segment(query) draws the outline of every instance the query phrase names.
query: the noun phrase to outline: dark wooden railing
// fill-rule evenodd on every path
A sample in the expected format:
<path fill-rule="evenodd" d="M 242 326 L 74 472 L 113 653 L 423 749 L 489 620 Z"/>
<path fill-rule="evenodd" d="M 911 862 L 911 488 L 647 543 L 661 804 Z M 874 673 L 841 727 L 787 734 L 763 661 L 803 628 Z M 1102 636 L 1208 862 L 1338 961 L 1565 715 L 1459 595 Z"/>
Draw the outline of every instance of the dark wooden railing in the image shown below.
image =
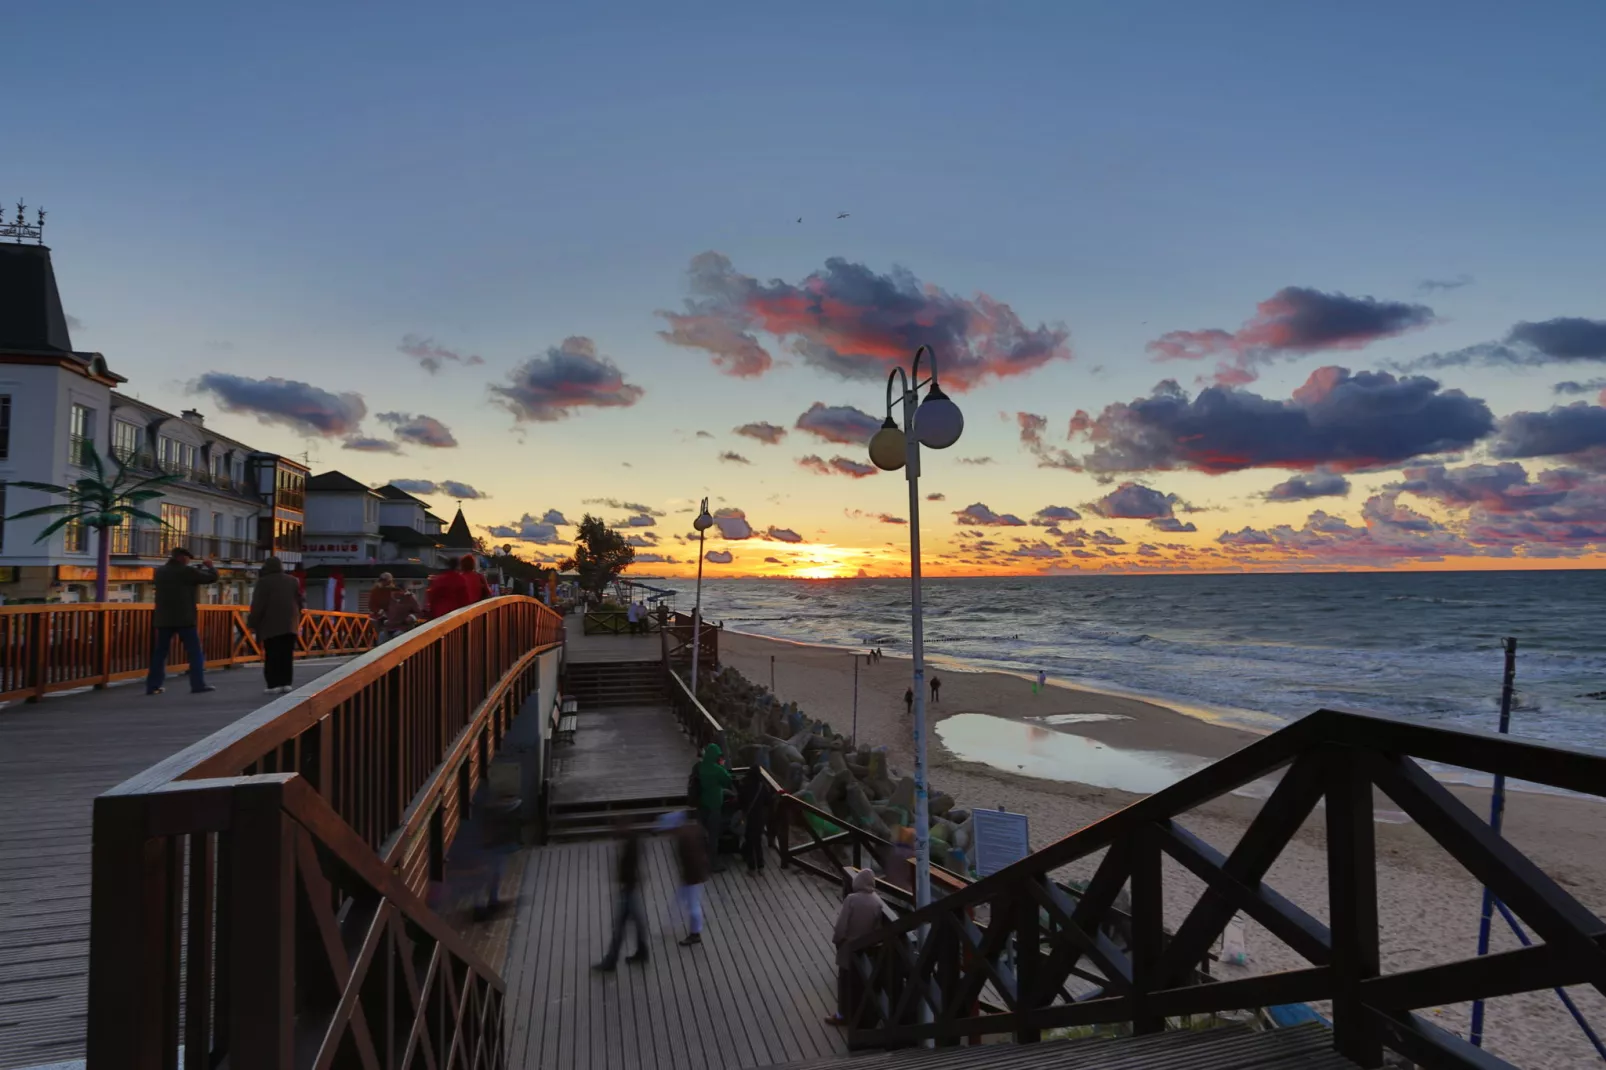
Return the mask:
<path fill-rule="evenodd" d="M 693 630 L 693 620 L 690 614 L 674 613 L 666 627 L 668 655 L 672 663 L 689 665 L 691 661 L 691 649 Z M 710 625 L 705 617 L 702 622 L 701 637 L 702 648 L 699 657 L 700 671 L 705 670 L 710 673 L 717 671 L 719 660 L 719 638 L 723 625 Z"/>
<path fill-rule="evenodd" d="M 504 734 L 538 681 L 540 655 L 562 642 L 562 620 L 535 599 L 509 595 L 456 610 L 320 678 L 315 692 L 284 697 L 130 780 L 95 800 L 87 1057 L 90 1070 L 178 1067 L 181 1044 L 183 1070 L 246 1070 L 345 1065 L 502 1070 L 502 982 L 422 900 L 429 881 L 442 878 L 446 852 Z"/>
<path fill-rule="evenodd" d="M 1505 737 L 1417 725 L 1379 716 L 1322 710 L 986 878 L 951 893 L 851 946 L 862 996 L 849 1013 L 849 1045 L 882 1047 L 996 1034 L 1032 1042 L 1047 1028 L 1122 1022 L 1141 1033 L 1159 1031 L 1168 1017 L 1331 999 L 1335 1048 L 1363 1067 L 1380 1066 L 1385 1046 L 1422 1066 L 1488 1069 L 1508 1065 L 1412 1012 L 1419 1009 L 1588 982 L 1606 992 L 1606 925 L 1423 769 L 1422 761 L 1486 772 L 1593 795 L 1606 794 L 1606 757 Z M 1373 787 L 1385 794 L 1545 941 L 1537 946 L 1392 974 L 1380 971 Z M 1262 883 L 1264 876 L 1295 832 L 1324 798 L 1331 924 L 1324 924 Z M 1209 982 L 1197 968 L 1232 917 L 1243 911 L 1311 962 L 1310 967 L 1236 980 Z M 1235 848 L 1224 855 L 1176 822 L 1183 813 L 1279 770 L 1287 770 Z M 1202 897 L 1169 939 L 1163 924 L 1161 860 L 1168 855 L 1208 885 Z M 1083 894 L 1074 902 L 1049 880 L 1050 872 L 1101 851 L 1107 851 Z M 1120 889 L 1130 881 L 1130 938 L 1126 950 L 1107 937 L 1107 920 Z M 990 1012 L 974 1002 L 985 987 L 1006 1005 Z"/>
<path fill-rule="evenodd" d="M 103 687 L 115 681 L 143 676 L 148 668 L 153 641 L 151 603 L 90 603 L 12 606 L 0 607 L 0 701 L 25 698 L 32 702 L 51 692 L 87 686 Z M 198 628 L 208 669 L 261 661 L 262 649 L 246 624 L 248 607 L 232 605 L 198 605 Z M 317 610 L 303 613 L 296 656 L 352 655 L 369 649 L 378 641 L 373 622 L 366 614 Z M 175 638 L 169 653 L 169 672 L 179 672 L 188 667 L 188 655 Z"/>

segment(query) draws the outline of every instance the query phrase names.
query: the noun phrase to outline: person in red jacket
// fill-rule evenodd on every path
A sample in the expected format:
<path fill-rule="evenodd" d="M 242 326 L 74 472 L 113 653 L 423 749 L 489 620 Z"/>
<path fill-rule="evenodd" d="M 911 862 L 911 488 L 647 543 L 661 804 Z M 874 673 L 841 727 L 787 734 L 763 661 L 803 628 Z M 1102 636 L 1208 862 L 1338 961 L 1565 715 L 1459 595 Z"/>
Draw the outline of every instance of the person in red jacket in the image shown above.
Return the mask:
<path fill-rule="evenodd" d="M 430 618 L 438 618 L 454 610 L 489 597 L 491 593 L 488 584 L 483 575 L 478 571 L 476 558 L 471 554 L 465 554 L 454 568 L 437 574 L 431 581 L 427 595 L 428 609 Z"/>

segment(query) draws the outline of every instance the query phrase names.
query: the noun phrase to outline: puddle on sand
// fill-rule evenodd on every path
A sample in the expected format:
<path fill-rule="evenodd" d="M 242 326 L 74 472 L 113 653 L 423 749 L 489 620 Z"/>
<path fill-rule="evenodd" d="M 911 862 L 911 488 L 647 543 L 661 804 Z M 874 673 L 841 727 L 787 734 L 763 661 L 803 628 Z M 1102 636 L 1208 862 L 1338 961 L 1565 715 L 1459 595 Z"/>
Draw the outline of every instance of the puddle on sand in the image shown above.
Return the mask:
<path fill-rule="evenodd" d="M 1142 794 L 1155 792 L 1210 764 L 1206 759 L 1177 753 L 1120 748 L 1054 729 L 985 714 L 965 713 L 951 716 L 936 724 L 936 733 L 948 750 L 963 759 L 981 762 L 1006 771 L 1039 778 L 1087 784 Z"/>
<path fill-rule="evenodd" d="M 1066 713 L 1027 718 L 1031 720 L 1053 725 L 1080 723 L 1090 723 L 1114 721 L 1131 720 L 1130 716 L 1106 713 Z"/>

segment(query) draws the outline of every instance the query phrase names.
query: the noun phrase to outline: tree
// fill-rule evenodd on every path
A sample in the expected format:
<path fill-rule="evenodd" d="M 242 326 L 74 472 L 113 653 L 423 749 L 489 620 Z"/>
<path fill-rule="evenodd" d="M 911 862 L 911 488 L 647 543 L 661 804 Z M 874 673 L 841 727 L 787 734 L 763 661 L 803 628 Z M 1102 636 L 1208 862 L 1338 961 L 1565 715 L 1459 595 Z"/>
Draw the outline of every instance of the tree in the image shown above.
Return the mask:
<path fill-rule="evenodd" d="M 108 482 L 103 461 L 91 442 L 85 441 L 82 448 L 94 475 L 65 486 L 29 481 L 10 481 L 9 485 L 51 494 L 65 495 L 68 500 L 22 511 L 4 519 L 9 521 L 51 515 L 59 517 L 39 534 L 34 541 L 41 542 L 74 521 L 98 532 L 96 602 L 105 602 L 109 577 L 112 530 L 140 518 L 163 526 L 163 521 L 142 507 L 163 495 L 161 487 L 173 484 L 181 478 L 176 474 L 163 474 L 147 478 L 133 477 L 122 459 L 114 456 L 116 476 Z"/>
<path fill-rule="evenodd" d="M 608 527 L 603 520 L 588 513 L 579 524 L 575 551 L 572 557 L 562 563 L 563 570 L 576 570 L 580 587 L 596 596 L 600 602 L 608 585 L 633 562 L 635 551 L 618 532 Z"/>

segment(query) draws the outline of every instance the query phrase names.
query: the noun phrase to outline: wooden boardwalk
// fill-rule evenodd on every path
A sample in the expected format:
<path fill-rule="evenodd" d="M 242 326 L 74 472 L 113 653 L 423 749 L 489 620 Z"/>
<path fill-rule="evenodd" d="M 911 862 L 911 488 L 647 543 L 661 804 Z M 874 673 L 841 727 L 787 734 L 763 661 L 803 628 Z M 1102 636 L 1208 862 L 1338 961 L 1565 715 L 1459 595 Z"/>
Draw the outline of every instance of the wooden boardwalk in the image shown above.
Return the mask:
<path fill-rule="evenodd" d="M 260 668 L 253 666 L 207 674 L 218 690 L 204 695 L 190 695 L 185 677 L 170 680 L 163 696 L 144 696 L 142 682 L 50 695 L 37 704 L 13 703 L 0 709 L 0 1070 L 83 1057 L 88 957 L 92 801 L 97 795 L 261 706 L 265 701 Z M 342 658 L 296 663 L 296 681 L 303 685 L 344 662 Z"/>
<path fill-rule="evenodd" d="M 835 1008 L 835 967 L 830 935 L 841 897 L 824 881 L 780 868 L 776 857 L 757 878 L 738 865 L 715 875 L 704 888 L 705 931 L 703 945 L 686 949 L 676 944 L 687 928 L 676 903 L 677 867 L 669 841 L 654 837 L 644 842 L 644 898 L 650 929 L 646 964 L 621 963 L 611 975 L 591 970 L 607 949 L 614 906 L 614 841 L 588 841 L 534 849 L 525 860 L 520 904 L 503 975 L 507 985 L 508 1066 L 525 1070 L 584 1070 L 746 1068 L 847 1054 L 842 1032 L 822 1022 Z"/>
<path fill-rule="evenodd" d="M 565 619 L 565 659 L 575 663 L 598 662 L 661 662 L 663 640 L 658 634 L 638 635 L 584 635 L 578 615 L 572 615 Z"/>
<path fill-rule="evenodd" d="M 612 707 L 598 711 L 581 711 L 573 743 L 555 745 L 554 774 L 550 797 L 553 805 L 615 802 L 633 799 L 684 796 L 689 772 L 697 754 L 667 707 Z"/>

